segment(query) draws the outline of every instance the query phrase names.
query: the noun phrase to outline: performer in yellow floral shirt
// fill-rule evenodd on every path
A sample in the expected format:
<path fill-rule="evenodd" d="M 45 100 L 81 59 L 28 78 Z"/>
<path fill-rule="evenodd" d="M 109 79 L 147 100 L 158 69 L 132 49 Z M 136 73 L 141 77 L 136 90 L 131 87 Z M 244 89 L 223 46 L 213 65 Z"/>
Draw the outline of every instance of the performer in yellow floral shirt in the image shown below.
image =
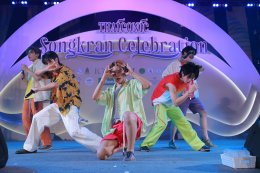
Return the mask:
<path fill-rule="evenodd" d="M 79 109 L 81 102 L 79 85 L 75 76 L 73 72 L 67 67 L 61 64 L 59 60 L 58 55 L 54 52 L 51 51 L 46 53 L 43 56 L 42 60 L 44 64 L 47 64 L 46 68 L 43 69 L 36 72 L 37 76 L 46 75 L 51 79 L 51 83 L 43 87 L 39 88 L 33 88 L 32 91 L 35 92 L 49 90 L 53 90 L 52 99 L 53 103 L 46 107 L 41 111 L 36 114 L 33 118 L 31 127 L 29 133 L 22 149 L 16 151 L 16 154 L 22 154 L 33 153 L 37 151 L 37 146 L 39 139 L 40 134 L 42 133 L 45 127 L 49 127 L 55 124 L 59 121 L 62 120 L 66 129 L 71 137 L 81 144 L 89 148 L 94 151 L 96 151 L 102 138 L 85 128 L 87 127 L 80 127 L 79 122 Z"/>
<path fill-rule="evenodd" d="M 69 112 L 71 105 L 73 105 L 79 108 L 81 103 L 81 99 L 79 95 L 80 94 L 79 85 L 74 74 L 73 73 L 68 67 L 64 66 L 60 69 L 58 77 L 57 75 L 52 78 L 52 82 L 55 83 L 57 83 L 59 87 L 57 89 L 56 87 L 56 92 L 52 92 L 51 99 L 58 105 L 60 112 L 64 115 L 65 115 Z"/>

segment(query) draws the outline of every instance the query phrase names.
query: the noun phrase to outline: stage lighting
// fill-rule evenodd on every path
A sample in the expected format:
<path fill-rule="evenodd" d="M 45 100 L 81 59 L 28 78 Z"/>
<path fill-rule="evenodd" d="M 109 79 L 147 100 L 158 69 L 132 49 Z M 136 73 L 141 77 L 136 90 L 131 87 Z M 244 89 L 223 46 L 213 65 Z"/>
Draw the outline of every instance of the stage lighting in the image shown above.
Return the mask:
<path fill-rule="evenodd" d="M 219 4 L 217 3 L 213 3 L 213 7 L 219 7 Z"/>
<path fill-rule="evenodd" d="M 29 4 L 28 3 L 27 1 L 21 1 L 20 4 L 25 5 Z"/>
<path fill-rule="evenodd" d="M 224 4 L 224 7 L 228 7 L 228 4 Z"/>
<path fill-rule="evenodd" d="M 14 1 L 12 1 L 12 5 L 15 5 L 17 3 Z"/>
<path fill-rule="evenodd" d="M 188 3 L 189 8 L 190 7 L 194 7 L 194 3 Z"/>
<path fill-rule="evenodd" d="M 45 0 L 44 5 L 48 5 L 48 1 L 47 3 Z"/>
<path fill-rule="evenodd" d="M 53 4 L 55 5 L 59 4 L 59 2 L 54 1 Z"/>
<path fill-rule="evenodd" d="M 253 7 L 253 4 L 252 3 L 248 3 L 247 6 L 248 7 Z"/>

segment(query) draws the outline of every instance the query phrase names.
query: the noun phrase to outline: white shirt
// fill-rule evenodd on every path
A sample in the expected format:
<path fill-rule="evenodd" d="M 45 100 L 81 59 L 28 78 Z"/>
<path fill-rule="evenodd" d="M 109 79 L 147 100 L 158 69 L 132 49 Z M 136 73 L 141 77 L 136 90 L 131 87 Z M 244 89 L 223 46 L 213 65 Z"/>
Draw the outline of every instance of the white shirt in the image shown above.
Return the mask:
<path fill-rule="evenodd" d="M 34 100 L 35 102 L 42 101 L 50 100 L 50 91 L 40 91 L 34 94 Z M 42 60 L 38 59 L 34 61 L 30 69 L 31 69 L 32 72 L 35 73 L 35 71 L 39 70 L 44 68 L 46 66 L 40 61 Z M 49 82 L 50 84 L 50 80 L 46 79 L 42 79 L 38 81 L 34 80 L 34 78 L 32 79 L 33 81 L 33 87 L 35 88 L 42 87 L 48 84 Z"/>

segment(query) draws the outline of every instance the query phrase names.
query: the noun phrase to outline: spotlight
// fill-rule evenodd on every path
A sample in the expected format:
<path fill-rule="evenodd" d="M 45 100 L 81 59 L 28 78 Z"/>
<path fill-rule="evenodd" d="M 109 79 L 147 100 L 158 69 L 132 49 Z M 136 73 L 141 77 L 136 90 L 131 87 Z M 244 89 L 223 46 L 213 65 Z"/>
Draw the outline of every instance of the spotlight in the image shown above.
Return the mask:
<path fill-rule="evenodd" d="M 25 5 L 29 4 L 28 3 L 27 1 L 21 1 L 20 4 Z"/>
<path fill-rule="evenodd" d="M 219 4 L 217 3 L 213 3 L 213 7 L 219 7 Z"/>
<path fill-rule="evenodd" d="M 194 7 L 194 3 L 188 3 L 189 8 L 190 7 Z"/>
<path fill-rule="evenodd" d="M 260 4 L 258 4 L 258 7 L 260 7 Z"/>
<path fill-rule="evenodd" d="M 60 3 L 58 1 L 54 1 L 53 4 L 56 5 Z"/>
<path fill-rule="evenodd" d="M 15 5 L 17 3 L 14 1 L 12 1 L 12 5 Z"/>
<path fill-rule="evenodd" d="M 224 7 L 228 7 L 228 4 L 224 4 Z"/>
<path fill-rule="evenodd" d="M 44 5 L 48 5 L 48 1 L 47 3 L 45 0 Z"/>
<path fill-rule="evenodd" d="M 251 3 L 247 3 L 247 7 L 253 7 L 253 4 Z"/>

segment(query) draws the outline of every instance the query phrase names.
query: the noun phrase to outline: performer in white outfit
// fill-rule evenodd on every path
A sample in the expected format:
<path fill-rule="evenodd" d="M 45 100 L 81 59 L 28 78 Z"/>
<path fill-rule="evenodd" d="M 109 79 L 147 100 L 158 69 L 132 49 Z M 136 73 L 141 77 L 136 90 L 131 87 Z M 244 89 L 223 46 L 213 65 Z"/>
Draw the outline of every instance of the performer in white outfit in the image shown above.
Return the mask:
<path fill-rule="evenodd" d="M 46 85 L 50 82 L 48 79 L 43 79 L 39 77 L 35 74 L 36 71 L 44 68 L 46 66 L 42 63 L 41 58 L 41 51 L 39 48 L 31 46 L 28 50 L 28 58 L 33 64 L 29 67 L 28 67 L 24 64 L 22 64 L 22 69 L 21 78 L 27 85 L 25 96 L 29 93 L 31 89 L 36 87 L 36 88 L 45 86 Z M 38 112 L 44 108 L 46 106 L 50 104 L 50 91 L 41 91 L 34 94 L 33 94 L 29 97 L 24 98 L 22 113 L 22 120 L 26 135 L 28 135 L 30 128 L 33 116 Z M 40 137 L 42 146 L 39 147 L 39 149 L 44 150 L 49 150 L 52 146 L 52 142 L 51 140 L 50 129 L 46 126 Z"/>

